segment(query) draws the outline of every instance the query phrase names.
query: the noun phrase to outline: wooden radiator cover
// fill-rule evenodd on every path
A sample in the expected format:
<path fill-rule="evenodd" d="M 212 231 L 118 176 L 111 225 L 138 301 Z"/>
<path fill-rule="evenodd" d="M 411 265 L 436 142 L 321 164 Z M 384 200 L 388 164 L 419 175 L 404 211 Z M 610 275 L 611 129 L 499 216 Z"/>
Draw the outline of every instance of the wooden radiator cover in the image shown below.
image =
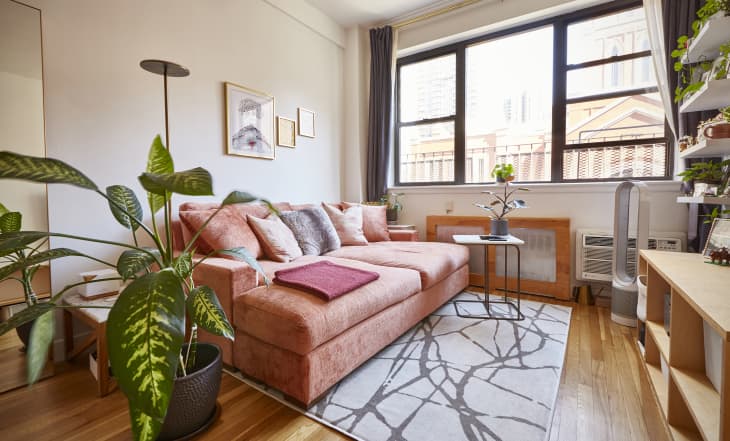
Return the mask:
<path fill-rule="evenodd" d="M 571 296 L 570 289 L 570 264 L 571 260 L 570 233 L 570 218 L 539 218 L 515 217 L 509 219 L 510 229 L 525 228 L 540 230 L 548 230 L 554 232 L 555 238 L 555 278 L 554 282 L 531 280 L 523 276 L 521 282 L 521 291 L 548 295 L 560 299 L 569 300 Z M 490 218 L 482 216 L 442 216 L 427 216 L 427 241 L 437 241 L 437 227 L 441 226 L 464 227 L 462 234 L 484 234 L 490 231 Z M 495 265 L 497 253 L 490 251 L 488 264 L 491 289 L 503 287 L 503 276 L 497 277 Z M 484 276 L 480 273 L 470 273 L 470 285 L 484 286 Z M 516 289 L 516 278 L 508 278 L 508 289 Z"/>

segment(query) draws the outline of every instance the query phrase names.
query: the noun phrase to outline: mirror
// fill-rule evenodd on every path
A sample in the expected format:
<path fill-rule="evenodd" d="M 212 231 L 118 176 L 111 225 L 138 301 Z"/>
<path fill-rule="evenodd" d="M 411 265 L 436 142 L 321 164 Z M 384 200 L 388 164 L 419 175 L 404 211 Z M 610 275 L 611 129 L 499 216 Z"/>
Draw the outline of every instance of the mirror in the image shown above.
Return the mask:
<path fill-rule="evenodd" d="M 41 11 L 13 0 L 0 0 L 0 150 L 7 150 L 34 156 L 45 156 L 41 30 Z M 0 184 L 0 202 L 12 211 L 20 211 L 23 216 L 22 225 L 24 230 L 48 230 L 47 194 L 45 185 L 19 181 L 3 180 Z M 23 346 L 15 332 L 10 332 L 0 337 L 0 392 L 25 384 L 25 356 L 21 350 Z M 10 280 L 0 283 L 0 320 L 25 307 L 22 286 L 17 281 Z M 50 270 L 46 267 L 38 271 L 33 281 L 34 288 L 39 297 L 48 297 L 50 293 Z M 52 368 L 50 362 L 45 371 Z"/>

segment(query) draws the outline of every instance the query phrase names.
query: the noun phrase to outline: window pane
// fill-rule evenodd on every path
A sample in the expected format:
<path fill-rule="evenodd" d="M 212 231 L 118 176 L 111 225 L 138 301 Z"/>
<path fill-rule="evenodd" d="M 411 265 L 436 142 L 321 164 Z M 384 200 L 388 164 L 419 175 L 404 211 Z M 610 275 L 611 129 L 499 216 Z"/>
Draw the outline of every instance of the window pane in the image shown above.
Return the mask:
<path fill-rule="evenodd" d="M 567 31 L 568 53 L 567 60 L 568 64 L 575 64 L 648 50 L 649 44 L 644 11 L 642 7 L 579 22 L 569 25 Z"/>
<path fill-rule="evenodd" d="M 662 143 L 611 147 L 572 149 L 564 151 L 563 160 L 563 174 L 565 179 L 589 179 L 661 177 L 665 176 L 666 158 L 666 145 Z"/>
<path fill-rule="evenodd" d="M 455 113 L 455 54 L 444 56 L 402 66 L 400 70 L 400 94 L 399 101 L 401 108 L 401 121 L 406 122 L 452 115 Z"/>
<path fill-rule="evenodd" d="M 399 141 L 400 157 L 400 174 L 399 178 L 401 183 L 430 182 L 454 182 L 454 122 L 448 122 L 444 123 L 426 124 L 401 128 Z"/>
<path fill-rule="evenodd" d="M 613 63 L 609 63 L 593 67 L 571 70 L 567 72 L 567 97 L 572 98 L 640 88 L 656 87 L 655 75 L 652 67 L 650 57 L 642 57 L 642 58 Z"/>
<path fill-rule="evenodd" d="M 639 95 L 574 103 L 566 106 L 566 144 L 615 141 L 664 137 L 664 110 L 658 93 Z"/>
<path fill-rule="evenodd" d="M 552 27 L 545 27 L 470 46 L 466 51 L 466 183 L 494 181 L 490 174 L 495 164 L 508 162 L 514 165 L 520 181 L 550 181 L 550 156 L 552 116 L 552 88 L 553 32 Z M 525 53 L 530 53 L 529 65 L 525 65 Z"/>

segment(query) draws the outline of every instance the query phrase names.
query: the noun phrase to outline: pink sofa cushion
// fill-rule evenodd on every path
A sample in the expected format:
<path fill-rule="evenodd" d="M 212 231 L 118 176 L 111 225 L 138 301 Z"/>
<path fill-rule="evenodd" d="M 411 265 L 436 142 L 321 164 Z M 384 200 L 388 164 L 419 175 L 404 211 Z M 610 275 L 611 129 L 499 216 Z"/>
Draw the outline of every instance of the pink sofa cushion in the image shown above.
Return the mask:
<path fill-rule="evenodd" d="M 327 256 L 349 259 L 390 267 L 414 269 L 420 273 L 423 289 L 427 289 L 439 282 L 469 261 L 469 250 L 465 246 L 447 243 L 433 242 L 398 242 L 390 241 L 374 243 L 366 247 L 345 247 L 329 252 Z"/>
<path fill-rule="evenodd" d="M 278 216 L 273 214 L 264 219 L 261 219 L 254 216 L 247 216 L 247 222 L 258 238 L 264 253 L 269 259 L 280 262 L 288 262 L 302 256 L 302 252 L 293 233 L 281 220 Z"/>
<path fill-rule="evenodd" d="M 244 213 L 253 215 L 264 216 L 269 212 L 265 206 L 239 205 L 237 206 L 226 206 L 210 221 L 200 235 L 203 243 L 197 241 L 198 251 L 206 254 L 214 250 L 228 249 L 238 247 L 245 247 L 250 253 L 258 258 L 263 257 L 263 252 L 258 240 L 248 224 Z M 201 228 L 209 217 L 214 213 L 215 209 L 193 210 L 180 211 L 179 215 L 183 225 L 188 229 L 188 233 L 194 232 Z"/>
<path fill-rule="evenodd" d="M 361 206 L 353 206 L 348 208 L 343 211 L 337 207 L 323 202 L 322 206 L 332 222 L 343 246 L 348 245 L 367 245 L 368 243 L 363 231 L 363 211 Z"/>
<path fill-rule="evenodd" d="M 321 256 L 305 256 L 292 262 L 284 263 L 260 261 L 269 278 L 273 278 L 275 271 L 321 261 L 329 261 L 334 263 L 377 273 L 378 279 L 330 302 L 325 301 L 310 294 L 291 288 L 275 285 L 269 287 L 261 286 L 235 298 L 233 320 L 237 329 L 270 344 L 304 355 L 358 323 L 391 306 L 419 292 L 421 285 L 418 272 L 409 269 L 381 267 L 366 263 Z"/>
<path fill-rule="evenodd" d="M 390 241 L 390 237 L 387 226 L 386 207 L 385 205 L 363 205 L 355 203 L 343 202 L 344 209 L 354 206 L 362 206 L 363 210 L 363 231 L 368 242 Z"/>
<path fill-rule="evenodd" d="M 329 301 L 348 293 L 379 278 L 378 273 L 340 265 L 327 261 L 320 261 L 314 263 L 288 269 L 279 270 L 275 272 L 274 283 L 309 292 L 325 300 Z"/>

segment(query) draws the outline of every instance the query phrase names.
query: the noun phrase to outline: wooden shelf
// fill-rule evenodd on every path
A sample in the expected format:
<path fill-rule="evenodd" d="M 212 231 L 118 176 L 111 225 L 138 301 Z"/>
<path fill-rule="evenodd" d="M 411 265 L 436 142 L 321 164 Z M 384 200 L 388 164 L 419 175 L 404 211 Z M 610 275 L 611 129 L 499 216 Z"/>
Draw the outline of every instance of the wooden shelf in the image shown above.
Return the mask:
<path fill-rule="evenodd" d="M 686 99 L 680 107 L 680 112 L 683 113 L 707 110 L 716 110 L 727 106 L 730 94 L 730 79 L 711 80 L 705 83 L 701 89 Z"/>
<path fill-rule="evenodd" d="M 702 441 L 702 437 L 697 433 L 689 431 L 685 429 L 678 428 L 673 426 L 669 426 L 670 432 L 674 440 L 675 441 Z"/>
<path fill-rule="evenodd" d="M 646 326 L 648 330 L 652 335 L 661 355 L 665 360 L 669 360 L 669 356 L 670 340 L 663 325 L 659 323 L 651 321 L 647 321 Z"/>
<path fill-rule="evenodd" d="M 692 203 L 701 204 L 724 205 L 730 205 L 730 197 L 701 196 L 697 197 L 691 196 L 681 196 L 677 197 L 677 203 Z"/>
<path fill-rule="evenodd" d="M 730 138 L 722 138 L 718 139 L 706 139 L 694 145 L 679 153 L 680 158 L 702 157 L 715 156 L 723 156 L 730 155 Z"/>
<path fill-rule="evenodd" d="M 652 387 L 657 398 L 658 403 L 664 417 L 666 419 L 668 408 L 668 385 L 660 367 L 649 363 L 645 363 L 645 367 Z"/>
<path fill-rule="evenodd" d="M 730 34 L 727 29 L 730 29 L 730 15 L 723 17 L 718 17 L 708 21 L 703 27 L 698 35 L 689 47 L 682 61 L 685 64 L 703 61 L 713 61 L 719 54 L 719 46 L 730 41 Z"/>
<path fill-rule="evenodd" d="M 704 438 L 710 440 L 718 440 L 720 428 L 720 396 L 704 373 L 694 372 L 674 368 L 670 368 L 670 374 L 674 380 L 690 411 L 698 427 L 702 432 Z"/>

